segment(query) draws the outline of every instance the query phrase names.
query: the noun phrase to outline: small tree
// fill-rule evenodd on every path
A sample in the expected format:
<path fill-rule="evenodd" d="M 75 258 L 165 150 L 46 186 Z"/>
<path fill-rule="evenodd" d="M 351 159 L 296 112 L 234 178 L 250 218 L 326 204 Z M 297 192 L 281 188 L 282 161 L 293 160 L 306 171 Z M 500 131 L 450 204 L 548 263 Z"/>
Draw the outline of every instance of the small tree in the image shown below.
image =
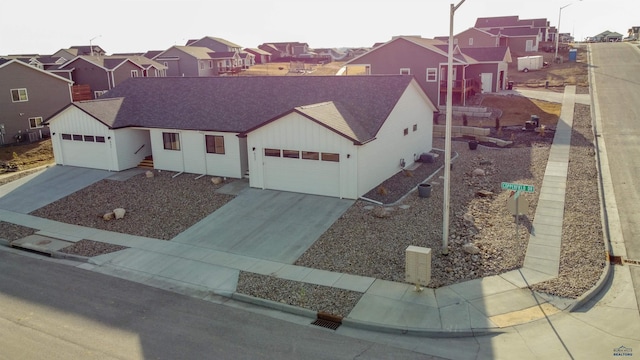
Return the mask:
<path fill-rule="evenodd" d="M 464 126 L 468 126 L 468 121 L 467 116 L 468 115 L 464 114 L 462 115 L 463 125 Z"/>
<path fill-rule="evenodd" d="M 496 117 L 495 120 L 495 128 L 497 131 L 500 127 L 500 121 L 499 117 Z"/>

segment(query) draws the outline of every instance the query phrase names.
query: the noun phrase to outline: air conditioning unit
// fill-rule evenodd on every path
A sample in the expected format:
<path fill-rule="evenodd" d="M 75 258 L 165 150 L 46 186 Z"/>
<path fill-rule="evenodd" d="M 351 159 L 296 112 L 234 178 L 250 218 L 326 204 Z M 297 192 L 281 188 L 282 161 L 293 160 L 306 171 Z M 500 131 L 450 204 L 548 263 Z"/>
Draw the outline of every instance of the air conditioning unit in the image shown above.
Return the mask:
<path fill-rule="evenodd" d="M 422 289 L 420 285 L 426 286 L 430 282 L 431 276 L 431 249 L 429 248 L 414 246 L 408 246 L 405 251 L 406 257 L 406 262 L 405 281 L 416 285 L 415 291 L 421 291 Z"/>

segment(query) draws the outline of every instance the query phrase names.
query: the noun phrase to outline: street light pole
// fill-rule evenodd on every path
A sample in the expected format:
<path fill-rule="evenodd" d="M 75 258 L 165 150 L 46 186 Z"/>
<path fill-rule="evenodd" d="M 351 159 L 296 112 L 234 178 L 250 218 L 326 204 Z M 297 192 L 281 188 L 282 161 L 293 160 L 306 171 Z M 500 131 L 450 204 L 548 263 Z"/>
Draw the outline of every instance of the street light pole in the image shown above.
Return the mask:
<path fill-rule="evenodd" d="M 558 51 L 560 34 L 560 30 L 561 14 L 563 9 L 573 4 L 571 3 L 568 4 L 559 8 L 559 17 L 558 24 L 556 32 L 556 39 L 555 54 L 554 61 L 557 61 L 558 55 Z M 578 0 L 581 1 L 583 0 Z"/>
<path fill-rule="evenodd" d="M 97 36 L 89 40 L 90 46 L 90 55 L 93 56 L 94 56 L 94 53 L 92 45 L 92 41 L 102 36 L 100 35 Z"/>
<path fill-rule="evenodd" d="M 463 4 L 465 0 L 461 0 L 457 5 L 450 4 L 450 26 L 448 46 L 448 57 L 447 80 L 446 114 L 445 135 L 445 158 L 444 181 L 443 225 L 442 254 L 448 256 L 448 247 L 449 227 L 450 223 L 449 219 L 450 205 L 450 181 L 451 159 L 451 143 L 452 117 L 453 65 L 453 41 L 454 15 L 456 10 Z"/>

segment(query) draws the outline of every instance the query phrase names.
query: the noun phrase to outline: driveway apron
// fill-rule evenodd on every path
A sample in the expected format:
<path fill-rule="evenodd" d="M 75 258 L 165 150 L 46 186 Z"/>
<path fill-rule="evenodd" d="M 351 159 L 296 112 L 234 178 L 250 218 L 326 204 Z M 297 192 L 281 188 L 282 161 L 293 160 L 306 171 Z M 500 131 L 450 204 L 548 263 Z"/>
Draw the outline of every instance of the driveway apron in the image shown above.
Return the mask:
<path fill-rule="evenodd" d="M 171 240 L 175 242 L 262 259 L 291 264 L 300 256 L 352 205 L 355 201 L 329 197 L 278 191 L 254 189 L 249 188 L 239 194 L 236 198 Z"/>
<path fill-rule="evenodd" d="M 112 175 L 114 173 L 108 171 L 68 166 L 61 166 L 57 165 L 14 181 L 0 187 L 0 209 L 26 214 L 58 200 L 94 183 Z"/>

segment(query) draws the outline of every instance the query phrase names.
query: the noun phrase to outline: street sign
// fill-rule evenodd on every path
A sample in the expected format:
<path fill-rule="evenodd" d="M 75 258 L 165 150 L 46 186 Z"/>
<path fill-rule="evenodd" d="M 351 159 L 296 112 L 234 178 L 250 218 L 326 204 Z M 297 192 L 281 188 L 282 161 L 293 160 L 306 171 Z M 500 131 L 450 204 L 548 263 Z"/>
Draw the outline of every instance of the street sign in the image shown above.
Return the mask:
<path fill-rule="evenodd" d="M 502 182 L 500 187 L 504 190 L 508 190 L 521 191 L 529 193 L 533 193 L 534 191 L 534 186 L 532 185 L 517 184 L 515 183 Z"/>

